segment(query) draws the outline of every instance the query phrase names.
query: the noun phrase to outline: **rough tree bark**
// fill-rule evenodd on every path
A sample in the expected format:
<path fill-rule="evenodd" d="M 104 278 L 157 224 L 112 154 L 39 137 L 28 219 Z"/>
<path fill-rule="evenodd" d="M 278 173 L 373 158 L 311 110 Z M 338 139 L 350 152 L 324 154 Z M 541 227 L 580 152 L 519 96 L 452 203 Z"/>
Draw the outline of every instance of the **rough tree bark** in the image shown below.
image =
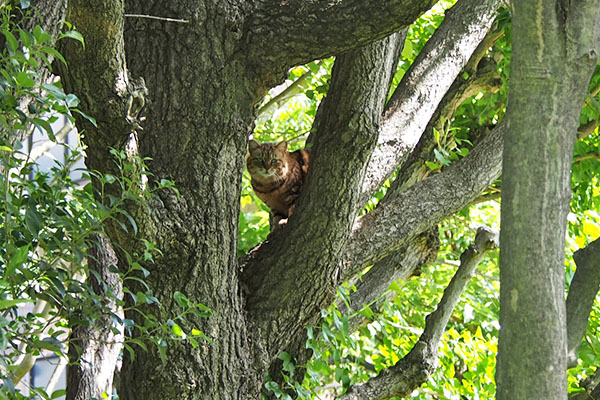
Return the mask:
<path fill-rule="evenodd" d="M 496 376 L 498 399 L 566 399 L 567 336 L 564 294 L 564 240 L 570 196 L 570 167 L 582 104 L 590 78 L 600 53 L 600 41 L 597 23 L 600 14 L 598 1 L 583 1 L 576 4 L 568 1 L 541 0 L 534 2 L 513 2 L 511 78 L 506 120 L 508 126 L 504 149 L 500 252 L 501 300 L 499 346 Z"/>

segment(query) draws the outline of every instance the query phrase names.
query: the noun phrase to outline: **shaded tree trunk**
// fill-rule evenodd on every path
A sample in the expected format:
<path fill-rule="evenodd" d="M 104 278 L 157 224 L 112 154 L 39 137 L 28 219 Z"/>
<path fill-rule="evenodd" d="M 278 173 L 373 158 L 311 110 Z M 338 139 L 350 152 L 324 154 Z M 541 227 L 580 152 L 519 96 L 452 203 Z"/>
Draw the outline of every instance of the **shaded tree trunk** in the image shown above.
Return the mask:
<path fill-rule="evenodd" d="M 67 368 L 67 400 L 87 400 L 91 398 L 102 399 L 104 393 L 111 395 L 113 390 L 113 379 L 120 352 L 122 348 L 123 335 L 114 331 L 113 319 L 110 315 L 106 315 L 89 326 L 78 326 L 76 322 L 70 325 L 75 326 L 71 331 L 69 338 L 69 364 Z M 123 297 L 122 283 L 118 274 L 108 270 L 112 266 L 117 266 L 118 260 L 109 240 L 103 235 L 94 235 L 92 244 L 88 254 L 88 269 L 97 273 L 88 275 L 88 283 L 99 297 L 107 299 L 107 305 L 114 314 L 123 318 L 123 310 L 116 305 L 116 300 Z"/>

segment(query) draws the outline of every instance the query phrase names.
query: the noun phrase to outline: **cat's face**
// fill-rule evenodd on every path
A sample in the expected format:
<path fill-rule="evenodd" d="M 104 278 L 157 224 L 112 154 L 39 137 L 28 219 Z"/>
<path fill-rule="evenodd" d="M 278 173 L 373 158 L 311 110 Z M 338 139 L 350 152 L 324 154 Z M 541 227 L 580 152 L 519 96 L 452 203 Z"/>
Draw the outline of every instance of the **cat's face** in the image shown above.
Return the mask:
<path fill-rule="evenodd" d="M 287 142 L 283 141 L 278 143 L 260 143 L 250 139 L 249 146 L 249 155 L 246 161 L 248 171 L 252 176 L 268 180 L 274 180 L 279 179 L 286 175 L 288 171 L 287 156 Z"/>

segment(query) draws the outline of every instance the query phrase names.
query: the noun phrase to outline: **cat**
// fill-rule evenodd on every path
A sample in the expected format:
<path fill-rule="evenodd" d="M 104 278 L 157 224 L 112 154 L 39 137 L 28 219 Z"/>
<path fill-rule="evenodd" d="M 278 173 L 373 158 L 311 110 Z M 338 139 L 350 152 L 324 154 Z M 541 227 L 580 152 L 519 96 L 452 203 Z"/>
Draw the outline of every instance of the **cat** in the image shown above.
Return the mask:
<path fill-rule="evenodd" d="M 287 218 L 294 213 L 296 202 L 301 192 L 308 169 L 310 160 L 310 150 L 287 151 L 287 144 L 285 140 L 278 143 L 260 143 L 254 140 L 249 140 L 249 154 L 246 160 L 247 169 L 251 177 L 251 184 L 256 194 L 269 208 L 273 214 L 273 226 L 271 230 L 275 231 L 287 223 Z"/>

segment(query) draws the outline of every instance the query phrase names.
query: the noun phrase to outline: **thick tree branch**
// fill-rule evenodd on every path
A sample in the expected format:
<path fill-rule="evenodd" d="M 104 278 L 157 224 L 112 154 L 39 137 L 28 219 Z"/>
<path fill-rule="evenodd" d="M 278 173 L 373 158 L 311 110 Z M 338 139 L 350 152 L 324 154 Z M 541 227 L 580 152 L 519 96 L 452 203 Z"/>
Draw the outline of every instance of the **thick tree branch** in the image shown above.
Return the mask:
<path fill-rule="evenodd" d="M 570 285 L 569 292 L 566 303 L 567 311 L 567 331 L 568 353 L 568 362 L 570 367 L 576 365 L 578 348 L 585 333 L 590 313 L 595 298 L 600 288 L 600 239 L 597 239 L 586 247 L 575 252 L 573 256 L 577 266 L 577 268 Z"/>
<path fill-rule="evenodd" d="M 249 58 L 259 71 L 267 67 L 272 71 L 274 66 L 281 72 L 285 71 L 288 67 L 355 49 L 399 31 L 413 22 L 424 12 L 435 4 L 435 0 L 357 0 L 325 1 L 321 0 L 295 1 L 265 0 L 251 13 L 244 27 L 245 36 L 244 41 L 249 44 Z"/>
<path fill-rule="evenodd" d="M 321 308 L 330 303 L 337 283 L 335 271 L 340 252 L 349 234 L 355 211 L 360 186 L 368 158 L 376 142 L 377 129 L 387 91 L 386 85 L 390 80 L 402 42 L 397 34 L 361 49 L 347 53 L 337 58 L 334 66 L 330 91 L 322 104 L 321 118 L 315 138 L 307 180 L 296 211 L 284 229 L 275 234 L 244 261 L 243 279 L 247 286 L 247 309 L 259 339 L 270 353 L 266 355 L 268 362 L 284 348 L 304 339 L 306 325 L 315 322 Z"/>
<path fill-rule="evenodd" d="M 441 100 L 482 40 L 486 35 L 491 25 L 500 0 L 461 0 L 447 12 L 446 18 L 428 42 L 400 83 L 389 102 L 384 114 L 377 147 L 371 158 L 363 184 L 360 204 L 364 204 L 370 197 L 407 157 L 417 143 L 422 133 Z"/>
<path fill-rule="evenodd" d="M 501 174 L 503 136 L 505 129 L 505 122 L 494 128 L 491 132 L 468 156 L 437 175 L 431 176 L 402 192 L 393 200 L 387 203 L 382 203 L 372 212 L 357 219 L 343 257 L 342 279 L 349 278 L 366 266 L 383 258 L 400 247 L 403 243 L 434 225 L 443 218 L 457 211 L 476 197 Z"/>
<path fill-rule="evenodd" d="M 455 275 L 446 289 L 442 298 L 435 311 L 427 317 L 425 329 L 419 340 L 410 352 L 394 366 L 383 371 L 376 377 L 362 385 L 358 385 L 350 388 L 347 393 L 341 396 L 341 400 L 354 400 L 362 399 L 377 400 L 392 397 L 402 397 L 408 395 L 428 378 L 434 368 L 437 357 L 437 349 L 442 335 L 453 311 L 460 297 L 476 268 L 483 258 L 486 252 L 496 247 L 498 243 L 497 234 L 487 228 L 479 228 L 475 241 L 461 256 L 461 263 Z"/>

